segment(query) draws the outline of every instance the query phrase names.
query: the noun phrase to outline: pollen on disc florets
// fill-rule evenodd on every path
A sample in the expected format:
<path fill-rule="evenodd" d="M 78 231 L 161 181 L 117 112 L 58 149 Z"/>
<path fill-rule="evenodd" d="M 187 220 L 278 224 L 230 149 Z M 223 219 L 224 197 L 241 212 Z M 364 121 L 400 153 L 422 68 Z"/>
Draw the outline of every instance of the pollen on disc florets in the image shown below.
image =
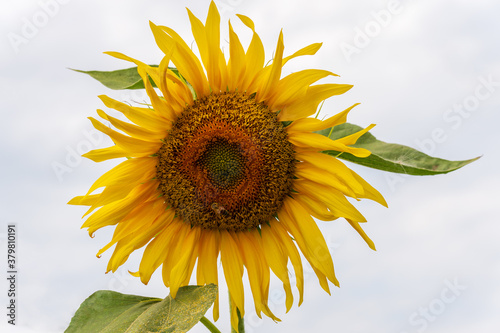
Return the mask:
<path fill-rule="evenodd" d="M 163 193 L 166 203 L 172 206 L 180 218 L 191 225 L 198 225 L 208 229 L 224 229 L 238 231 L 254 228 L 270 220 L 280 210 L 284 198 L 291 190 L 295 164 L 293 145 L 288 141 L 286 130 L 264 103 L 256 103 L 254 98 L 241 93 L 226 92 L 218 94 L 213 94 L 197 100 L 183 111 L 173 125 L 158 154 L 157 176 L 160 183 L 159 188 Z"/>

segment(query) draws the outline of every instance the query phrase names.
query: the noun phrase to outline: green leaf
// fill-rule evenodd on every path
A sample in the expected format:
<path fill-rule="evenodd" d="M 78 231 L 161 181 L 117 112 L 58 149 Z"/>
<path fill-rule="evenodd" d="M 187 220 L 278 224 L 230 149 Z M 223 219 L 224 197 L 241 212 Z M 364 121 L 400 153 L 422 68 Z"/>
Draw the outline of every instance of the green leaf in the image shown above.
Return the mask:
<path fill-rule="evenodd" d="M 93 78 L 97 80 L 107 87 L 111 89 L 117 90 L 130 89 L 145 89 L 144 84 L 140 76 L 137 71 L 137 67 L 132 67 L 130 68 L 112 71 L 85 71 L 73 69 L 71 70 L 89 75 Z M 172 67 L 169 67 L 176 75 L 180 77 L 179 73 L 177 69 Z M 157 87 L 151 78 L 150 77 L 150 81 L 153 87 Z M 150 65 L 153 67 L 158 67 L 158 65 Z"/>
<path fill-rule="evenodd" d="M 460 161 L 453 161 L 432 157 L 424 153 L 409 147 L 397 144 L 387 143 L 376 139 L 372 134 L 368 132 L 361 136 L 353 147 L 364 148 L 371 151 L 371 155 L 365 158 L 360 158 L 346 152 L 330 151 L 324 151 L 324 153 L 365 166 L 386 171 L 397 173 L 402 173 L 412 175 L 434 175 L 447 173 L 458 169 L 480 158 L 478 157 L 472 159 Z M 346 123 L 333 127 L 316 132 L 334 140 L 344 137 L 362 130 L 360 126 L 348 123 Z"/>
<path fill-rule="evenodd" d="M 212 284 L 205 286 L 188 286 L 179 288 L 175 300 L 170 296 L 164 299 L 127 295 L 112 291 L 98 291 L 93 294 L 82 303 L 72 319 L 70 324 L 65 333 L 120 333 L 124 332 L 131 333 L 154 332 L 163 333 L 186 332 L 197 324 L 216 299 L 217 291 L 217 286 Z"/>

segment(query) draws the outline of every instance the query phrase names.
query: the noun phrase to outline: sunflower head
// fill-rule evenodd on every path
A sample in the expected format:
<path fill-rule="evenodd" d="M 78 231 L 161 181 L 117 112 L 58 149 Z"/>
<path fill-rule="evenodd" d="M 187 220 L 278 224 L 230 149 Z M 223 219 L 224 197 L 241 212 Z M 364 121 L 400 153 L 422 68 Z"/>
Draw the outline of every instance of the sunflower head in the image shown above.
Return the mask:
<path fill-rule="evenodd" d="M 285 196 L 291 192 L 295 163 L 293 146 L 287 139 L 286 131 L 276 114 L 270 111 L 263 102 L 257 103 L 254 98 L 238 92 L 223 92 L 198 99 L 177 118 L 158 153 L 157 177 L 160 183 L 159 187 L 166 202 L 170 203 L 182 220 L 194 226 L 199 226 L 204 229 L 242 231 L 256 228 L 273 218 L 281 207 Z"/>
<path fill-rule="evenodd" d="M 266 65 L 263 45 L 251 19 L 242 15 L 237 16 L 254 33 L 250 43 L 245 49 L 229 23 L 229 54 L 223 54 L 220 44 L 220 15 L 212 1 L 205 24 L 187 10 L 199 55 L 171 28 L 150 24 L 158 46 L 166 54 L 156 68 L 120 53 L 108 52 L 112 56 L 135 63 L 151 101 L 150 107 L 131 106 L 101 95 L 106 106 L 123 114 L 130 122 L 120 120 L 101 110 L 97 113 L 117 130 L 90 118 L 96 128 L 109 136 L 116 145 L 95 150 L 83 155 L 97 162 L 117 158 L 127 158 L 96 181 L 86 195 L 74 198 L 69 203 L 90 206 L 84 226 L 91 234 L 105 226 L 116 226 L 113 238 L 97 255 L 115 246 L 107 270 L 114 271 L 125 262 L 133 251 L 146 247 L 138 270 L 135 274 L 146 284 L 161 265 L 164 282 L 174 298 L 179 287 L 189 284 L 196 266 L 196 284 L 219 283 L 218 264 L 219 258 L 231 296 L 232 312 L 244 314 L 243 272 L 247 272 L 256 312 L 278 320 L 267 306 L 271 272 L 281 280 L 286 293 L 287 312 L 294 303 L 288 268 L 293 267 L 301 305 L 304 282 L 300 251 L 315 271 L 321 286 L 329 293 L 329 281 L 338 286 L 327 245 L 313 217 L 326 222 L 344 217 L 373 249 L 373 244 L 358 224 L 366 220 L 346 198 L 369 198 L 385 205 L 383 197 L 359 176 L 337 159 L 321 152 L 333 150 L 365 158 L 371 152 L 351 146 L 370 128 L 335 141 L 314 132 L 344 123 L 351 107 L 325 120 L 311 118 L 323 100 L 350 90 L 351 85 L 331 83 L 315 84 L 319 80 L 336 75 L 326 70 L 308 69 L 282 76 L 283 66 L 295 57 L 315 54 L 322 44 L 312 44 L 284 57 L 283 33 L 280 33 L 272 61 Z M 218 318 L 218 305 L 216 301 L 213 317 Z M 172 63 L 177 68 L 178 74 L 168 66 Z M 153 88 L 150 78 L 158 89 Z"/>

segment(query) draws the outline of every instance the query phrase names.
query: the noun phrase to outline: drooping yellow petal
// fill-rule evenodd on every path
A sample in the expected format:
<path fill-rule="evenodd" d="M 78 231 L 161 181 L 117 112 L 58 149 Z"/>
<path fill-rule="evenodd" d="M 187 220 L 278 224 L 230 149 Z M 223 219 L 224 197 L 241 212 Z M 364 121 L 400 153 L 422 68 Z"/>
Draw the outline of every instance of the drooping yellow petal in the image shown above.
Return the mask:
<path fill-rule="evenodd" d="M 197 249 L 199 242 L 201 227 L 194 227 L 189 230 L 187 235 L 182 242 L 181 252 L 179 258 L 177 262 L 170 273 L 170 293 L 174 299 L 175 298 L 178 290 L 183 284 L 187 280 L 189 281 L 192 271 L 192 266 L 190 263 L 196 258 L 196 254 L 198 253 Z"/>
<path fill-rule="evenodd" d="M 374 201 L 386 207 L 388 207 L 387 203 L 382 195 L 373 187 L 361 177 L 353 171 L 352 170 L 352 174 L 357 181 L 361 185 L 363 189 L 362 193 L 357 193 L 358 197 L 361 198 L 366 198 Z"/>
<path fill-rule="evenodd" d="M 299 203 L 289 197 L 283 202 L 284 207 L 279 218 L 296 239 L 297 243 L 308 260 L 330 280 L 333 284 L 338 285 L 334 270 L 331 256 L 325 240 L 321 232 L 312 218 L 307 212 Z"/>
<path fill-rule="evenodd" d="M 262 291 L 262 311 L 265 315 L 269 317 L 275 321 L 282 321 L 273 314 L 268 305 L 268 300 L 270 281 L 270 268 L 264 256 L 255 256 L 255 253 L 262 253 L 263 251 L 262 239 L 261 234 L 258 229 L 254 229 L 248 231 L 245 235 L 252 249 L 257 252 L 249 253 L 257 259 L 257 263 L 260 267 L 261 274 L 260 275 L 260 287 Z"/>
<path fill-rule="evenodd" d="M 149 201 L 141 204 L 134 208 L 134 210 L 122 219 L 115 229 L 111 242 L 110 242 L 97 253 L 97 256 L 99 256 L 112 246 L 132 234 L 147 226 L 149 228 L 153 223 L 162 213 L 165 209 L 162 201 L 154 200 L 156 201 Z"/>
<path fill-rule="evenodd" d="M 356 198 L 355 192 L 337 177 L 334 174 L 325 172 L 321 169 L 317 168 L 313 165 L 307 162 L 297 163 L 295 173 L 298 178 L 307 179 L 320 184 L 333 187 L 346 195 L 351 197 Z"/>
<path fill-rule="evenodd" d="M 328 208 L 323 202 L 314 200 L 306 195 L 299 193 L 293 195 L 294 199 L 301 203 L 301 204 L 308 212 L 312 216 L 323 221 L 330 221 L 339 218 L 332 213 L 331 213 Z"/>
<path fill-rule="evenodd" d="M 218 274 L 217 261 L 220 249 L 220 243 L 217 231 L 206 230 L 200 235 L 199 258 L 197 270 L 197 282 L 199 285 L 203 285 L 212 283 L 218 285 Z M 217 321 L 219 317 L 219 294 L 218 292 L 213 311 L 213 317 L 214 321 Z"/>
<path fill-rule="evenodd" d="M 344 195 L 334 188 L 326 186 L 311 181 L 299 180 L 294 183 L 294 187 L 297 191 L 326 204 L 329 209 L 335 216 L 349 218 L 356 221 L 363 222 L 367 220 L 361 214 L 344 196 Z"/>
<path fill-rule="evenodd" d="M 332 156 L 323 153 L 311 151 L 297 151 L 296 159 L 300 160 L 305 161 L 312 164 L 318 168 L 322 168 L 326 173 L 330 173 L 341 180 L 345 184 L 351 188 L 355 192 L 356 196 L 363 198 L 364 193 L 364 189 L 362 185 L 358 181 L 358 180 L 354 175 L 352 170 L 347 167 L 344 163 L 338 159 Z"/>
<path fill-rule="evenodd" d="M 304 281 L 303 268 L 301 258 L 299 253 L 288 232 L 279 220 L 273 220 L 270 226 L 271 231 L 275 237 L 275 239 L 279 241 L 290 259 L 291 262 L 294 269 L 296 280 L 296 285 L 299 292 L 299 301 L 298 305 L 300 306 L 303 301 L 304 285 Z"/>
<path fill-rule="evenodd" d="M 237 239 L 238 246 L 241 251 L 242 257 L 244 264 L 247 269 L 249 281 L 253 296 L 256 313 L 261 319 L 261 313 L 267 302 L 267 295 L 263 296 L 264 290 L 267 286 L 263 285 L 264 280 L 262 266 L 259 261 L 259 256 L 256 256 L 255 253 L 261 253 L 255 247 L 251 240 L 248 239 L 247 232 L 237 232 L 238 241 Z"/>
<path fill-rule="evenodd" d="M 148 283 L 153 272 L 164 262 L 167 257 L 171 255 L 172 242 L 177 238 L 180 231 L 182 229 L 183 223 L 179 223 L 173 222 L 157 234 L 153 240 L 148 244 L 145 250 L 140 264 L 139 271 L 141 275 L 141 280 L 144 284 Z"/>
<path fill-rule="evenodd" d="M 162 276 L 163 282 L 169 289 L 172 285 L 172 277 L 173 279 L 172 271 L 177 264 L 183 257 L 183 245 L 186 241 L 186 237 L 190 234 L 191 228 L 189 224 L 185 223 L 181 223 L 180 229 L 177 235 L 172 240 L 172 242 L 169 247 L 169 254 L 164 260 L 162 266 Z"/>
<path fill-rule="evenodd" d="M 171 223 L 175 212 L 172 210 L 166 210 L 153 221 L 148 224 L 143 225 L 141 229 L 144 232 L 137 232 L 131 233 L 127 236 L 119 240 L 108 265 L 108 271 L 114 271 L 125 262 L 130 254 L 134 251 L 144 246 L 145 245 L 162 230 L 168 227 Z M 139 270 L 139 276 L 143 283 L 147 283 L 143 276 L 149 274 L 149 278 L 154 271 L 154 270 L 145 273 L 144 270 Z M 159 253 L 155 253 L 156 256 L 160 255 Z"/>
<path fill-rule="evenodd" d="M 267 262 L 274 273 L 283 283 L 286 295 L 286 312 L 290 310 L 293 303 L 293 296 L 287 268 L 288 257 L 285 253 L 286 249 L 282 249 L 281 242 L 272 233 L 268 224 L 262 224 L 261 229 L 263 252 Z"/>
<path fill-rule="evenodd" d="M 358 222 L 350 220 L 351 219 L 346 219 L 349 223 L 359 234 L 365 241 L 371 249 L 375 251 L 376 250 L 374 242 L 370 239 L 361 227 Z"/>
<path fill-rule="evenodd" d="M 221 260 L 226 281 L 230 294 L 235 306 L 238 308 L 242 316 L 244 315 L 244 295 L 242 279 L 243 271 L 243 263 L 238 245 L 235 241 L 236 237 L 233 232 L 222 230 L 220 231 L 221 247 Z"/>

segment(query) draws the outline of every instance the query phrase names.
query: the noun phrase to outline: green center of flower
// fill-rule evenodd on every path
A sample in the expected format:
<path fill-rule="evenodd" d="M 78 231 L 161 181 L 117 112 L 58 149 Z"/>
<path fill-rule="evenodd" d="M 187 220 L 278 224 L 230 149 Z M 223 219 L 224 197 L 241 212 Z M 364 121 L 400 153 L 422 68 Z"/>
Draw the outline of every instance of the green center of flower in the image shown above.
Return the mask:
<path fill-rule="evenodd" d="M 199 164 L 206 170 L 208 177 L 216 187 L 226 190 L 233 188 L 242 180 L 245 174 L 245 162 L 238 143 L 230 143 L 222 139 L 217 139 L 208 145 L 205 152 L 199 160 Z"/>

